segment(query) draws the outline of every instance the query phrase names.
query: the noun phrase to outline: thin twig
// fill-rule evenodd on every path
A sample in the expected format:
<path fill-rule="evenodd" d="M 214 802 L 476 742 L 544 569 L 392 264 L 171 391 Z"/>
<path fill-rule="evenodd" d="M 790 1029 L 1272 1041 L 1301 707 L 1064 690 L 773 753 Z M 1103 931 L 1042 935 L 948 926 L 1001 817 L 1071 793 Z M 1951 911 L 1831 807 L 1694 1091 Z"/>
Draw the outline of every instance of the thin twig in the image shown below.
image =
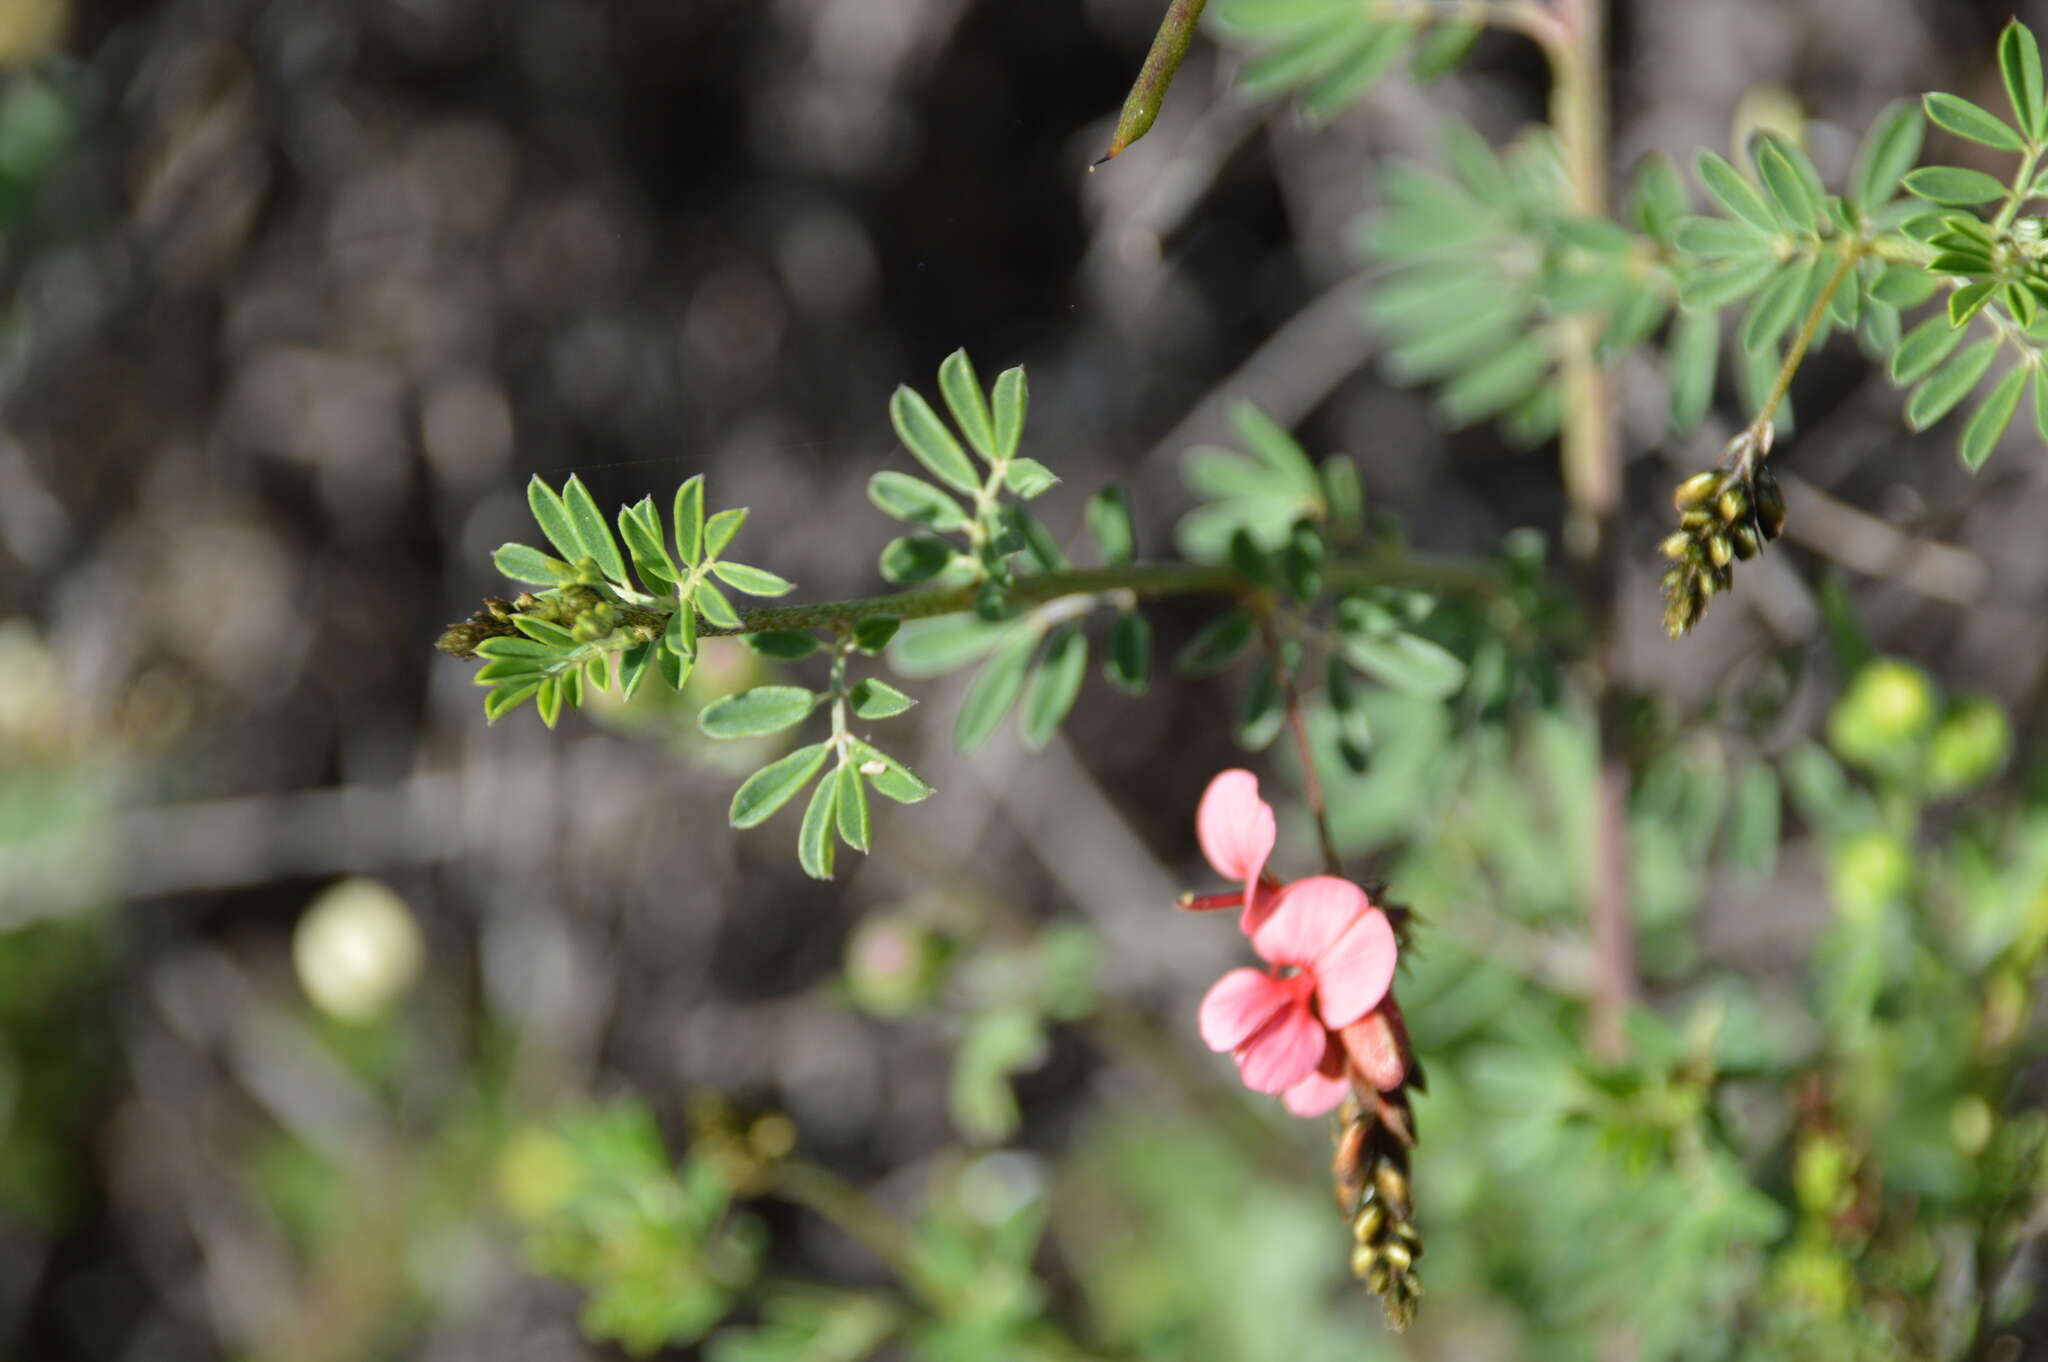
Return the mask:
<path fill-rule="evenodd" d="M 1288 723 L 1293 735 L 1302 771 L 1304 798 L 1314 819 L 1325 873 L 1333 876 L 1341 875 L 1342 867 L 1332 832 L 1324 793 L 1307 727 L 1299 690 L 1292 671 L 1284 658 L 1270 598 L 1260 598 L 1258 613 L 1262 640 L 1281 691 Z"/>

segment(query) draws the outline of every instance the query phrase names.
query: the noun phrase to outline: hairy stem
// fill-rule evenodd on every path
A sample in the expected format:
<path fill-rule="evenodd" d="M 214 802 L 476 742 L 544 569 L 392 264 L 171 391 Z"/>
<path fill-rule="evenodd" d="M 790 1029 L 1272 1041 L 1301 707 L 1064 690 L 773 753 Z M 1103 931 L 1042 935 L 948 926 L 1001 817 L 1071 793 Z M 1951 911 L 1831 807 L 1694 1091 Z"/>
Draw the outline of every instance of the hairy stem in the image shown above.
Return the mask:
<path fill-rule="evenodd" d="M 1007 594 L 1019 606 L 1034 606 L 1067 597 L 1119 594 L 1140 598 L 1180 595 L 1250 596 L 1260 587 L 1229 566 L 1133 564 L 1114 568 L 1071 570 L 1020 578 Z M 741 623 L 737 628 L 720 627 L 700 619 L 698 637 L 809 629 L 844 629 L 871 615 L 911 620 L 971 611 L 983 588 L 979 581 L 956 586 L 915 588 L 890 594 L 805 604 L 760 606 L 739 611 Z M 1404 585 L 1487 596 L 1498 592 L 1501 580 L 1493 566 L 1477 561 L 1427 558 L 1405 552 L 1372 554 L 1331 563 L 1325 577 L 1336 588 L 1382 585 Z M 516 633 L 508 621 L 476 621 L 450 630 L 436 645 L 452 656 L 469 657 L 482 638 Z M 648 638 L 657 637 L 673 609 L 656 602 L 628 607 L 621 614 L 622 623 Z"/>
<path fill-rule="evenodd" d="M 1616 603 L 1619 566 L 1614 521 L 1620 504 L 1621 472 L 1617 410 L 1611 375 L 1595 354 L 1595 320 L 1580 318 L 1563 329 L 1565 406 L 1561 435 L 1563 478 L 1572 507 L 1566 543 L 1577 563 L 1596 638 L 1588 683 L 1595 699 L 1601 757 L 1595 811 L 1590 917 L 1596 972 L 1591 1001 L 1590 1042 L 1596 1053 L 1612 1061 L 1625 1053 L 1625 1017 L 1637 992 L 1626 809 L 1629 775 L 1621 747 L 1625 718 L 1615 676 Z M 1552 67 L 1552 121 L 1561 144 L 1574 211 L 1590 216 L 1607 217 L 1609 160 L 1605 46 L 1606 17 L 1602 0 L 1559 0 L 1554 11 L 1560 32 L 1544 45 Z"/>

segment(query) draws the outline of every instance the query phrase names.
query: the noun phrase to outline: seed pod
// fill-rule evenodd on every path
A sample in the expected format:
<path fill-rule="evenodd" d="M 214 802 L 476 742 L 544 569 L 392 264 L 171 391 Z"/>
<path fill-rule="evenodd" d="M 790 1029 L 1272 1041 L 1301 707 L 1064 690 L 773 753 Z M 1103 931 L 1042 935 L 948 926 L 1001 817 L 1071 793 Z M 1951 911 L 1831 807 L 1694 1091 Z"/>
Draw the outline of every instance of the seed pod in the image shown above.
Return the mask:
<path fill-rule="evenodd" d="M 1413 1256 L 1404 1244 L 1394 1243 L 1384 1247 L 1382 1254 L 1385 1260 L 1394 1271 L 1404 1273 L 1412 1266 Z"/>
<path fill-rule="evenodd" d="M 1723 522 L 1732 525 L 1748 519 L 1751 508 L 1751 500 L 1747 489 L 1740 483 L 1733 483 L 1721 492 L 1715 504 Z"/>
<path fill-rule="evenodd" d="M 1723 475 L 1718 472 L 1709 471 L 1692 475 L 1679 484 L 1673 494 L 1674 509 L 1683 512 L 1712 498 L 1719 489 Z"/>
<path fill-rule="evenodd" d="M 1377 1250 L 1369 1245 L 1360 1245 L 1354 1251 L 1351 1257 L 1351 1269 L 1354 1277 L 1365 1278 L 1374 1271 L 1379 1264 L 1379 1256 Z"/>
<path fill-rule="evenodd" d="M 1786 507 L 1782 492 L 1774 476 L 1765 468 L 1757 473 L 1755 484 L 1757 519 L 1766 539 L 1776 539 L 1783 530 L 1786 518 Z"/>
<path fill-rule="evenodd" d="M 1738 559 L 1746 561 L 1755 557 L 1760 550 L 1761 544 L 1756 530 L 1747 525 L 1738 525 L 1731 530 L 1730 536 L 1735 554 Z"/>
<path fill-rule="evenodd" d="M 1375 1200 L 1362 1207 L 1353 1221 L 1354 1239 L 1361 1244 L 1377 1239 L 1385 1221 L 1385 1207 Z"/>
<path fill-rule="evenodd" d="M 1676 560 L 1683 559 L 1692 540 L 1685 532 L 1681 531 L 1668 536 L 1660 545 L 1660 551 L 1665 557 Z"/>
<path fill-rule="evenodd" d="M 1729 537 L 1725 535 L 1713 535 L 1706 540 L 1708 556 L 1716 567 L 1725 567 L 1733 556 L 1733 546 Z"/>
<path fill-rule="evenodd" d="M 1708 528 L 1718 523 L 1718 518 L 1713 511 L 1704 507 L 1695 507 L 1684 512 L 1680 521 L 1681 527 L 1688 530 L 1696 530 Z"/>

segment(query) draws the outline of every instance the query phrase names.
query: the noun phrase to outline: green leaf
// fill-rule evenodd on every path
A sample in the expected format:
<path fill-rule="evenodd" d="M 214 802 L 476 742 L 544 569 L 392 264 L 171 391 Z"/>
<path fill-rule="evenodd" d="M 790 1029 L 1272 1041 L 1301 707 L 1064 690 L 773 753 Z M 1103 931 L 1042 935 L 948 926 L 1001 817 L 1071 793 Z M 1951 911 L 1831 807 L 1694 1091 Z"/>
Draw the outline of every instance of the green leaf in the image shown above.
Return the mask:
<path fill-rule="evenodd" d="M 693 598 L 698 610 L 709 623 L 716 627 L 736 631 L 744 626 L 741 617 L 723 593 L 709 582 L 700 582 L 693 593 Z"/>
<path fill-rule="evenodd" d="M 1965 206 L 1986 203 L 2005 198 L 2006 186 L 1991 176 L 1975 170 L 1944 166 L 1929 166 L 1912 171 L 1903 178 L 1904 187 L 1917 197 L 1946 206 Z"/>
<path fill-rule="evenodd" d="M 1432 641 L 1405 631 L 1385 638 L 1356 634 L 1344 636 L 1340 647 L 1345 659 L 1360 671 L 1397 691 L 1420 697 L 1441 699 L 1455 693 L 1463 684 L 1467 667 L 1457 656 Z"/>
<path fill-rule="evenodd" d="M 1418 84 L 1427 84 L 1454 69 L 1465 57 L 1483 31 L 1484 25 L 1476 19 L 1454 16 L 1435 23 L 1416 47 L 1410 62 L 1410 74 Z"/>
<path fill-rule="evenodd" d="M 990 623 L 966 613 L 904 622 L 890 649 L 890 659 L 900 673 L 915 678 L 943 675 L 987 654 L 1013 635 L 1016 627 L 1012 622 Z"/>
<path fill-rule="evenodd" d="M 1320 500 L 1321 485 L 1312 462 L 1289 432 L 1251 402 L 1239 399 L 1231 408 L 1230 417 L 1246 448 L 1291 489 L 1308 498 Z"/>
<path fill-rule="evenodd" d="M 1690 198 L 1676 164 L 1669 155 L 1662 152 L 1651 152 L 1643 157 L 1635 169 L 1630 197 L 1629 216 L 1649 235 L 1661 244 L 1670 245 L 1680 222 L 1690 210 Z"/>
<path fill-rule="evenodd" d="M 717 513 L 709 518 L 705 528 L 703 543 L 703 552 L 706 557 L 715 559 L 725 551 L 744 523 L 748 515 L 748 508 L 731 508 Z"/>
<path fill-rule="evenodd" d="M 1025 745 L 1033 751 L 1045 748 L 1076 703 L 1086 671 L 1088 651 L 1086 639 L 1075 623 L 1057 627 L 1050 635 L 1044 654 L 1030 680 L 1021 711 L 1020 730 Z"/>
<path fill-rule="evenodd" d="M 1719 328 L 1717 315 L 1710 311 L 1685 310 L 1679 313 L 1673 325 L 1667 360 L 1670 378 L 1670 422 L 1675 434 L 1689 433 L 1703 418 L 1712 398 L 1718 362 Z"/>
<path fill-rule="evenodd" d="M 677 549 L 684 563 L 694 566 L 699 562 L 703 551 L 705 520 L 704 477 L 700 474 L 691 476 L 677 490 L 673 511 L 673 525 Z"/>
<path fill-rule="evenodd" d="M 1936 92 L 1923 96 L 1923 104 L 1928 118 L 1938 125 L 1963 138 L 2009 152 L 2024 152 L 2027 140 L 2005 121 L 1974 103 L 1952 94 Z"/>
<path fill-rule="evenodd" d="M 584 556 L 585 551 L 561 497 L 536 475 L 530 479 L 527 490 L 529 506 L 536 521 L 549 541 L 564 558 L 572 563 Z"/>
<path fill-rule="evenodd" d="M 535 696 L 544 682 L 538 677 L 532 679 L 517 681 L 494 688 L 485 696 L 484 705 L 488 721 L 493 723 Z"/>
<path fill-rule="evenodd" d="M 831 742 L 823 742 L 798 749 L 753 773 L 740 787 L 733 797 L 729 814 L 730 826 L 743 829 L 759 825 L 790 801 L 822 768 L 832 748 Z"/>
<path fill-rule="evenodd" d="M 629 701 L 634 698 L 647 676 L 655 672 L 654 660 L 661 647 L 658 640 L 638 645 L 626 651 L 621 657 L 619 667 L 621 697 Z"/>
<path fill-rule="evenodd" d="M 1819 261 L 1808 258 L 1789 263 L 1770 284 L 1756 295 L 1745 316 L 1738 343 L 1747 351 L 1774 345 L 1799 315 Z"/>
<path fill-rule="evenodd" d="M 1990 394 L 1977 408 L 1966 425 L 1959 443 L 1959 454 L 1963 464 L 1974 473 L 1981 467 L 2009 426 L 2016 412 L 2028 378 L 2029 366 L 2021 364 L 2009 370 Z"/>
<path fill-rule="evenodd" d="M 1120 613 L 1112 626 L 1108 652 L 1104 664 L 1105 676 L 1114 686 L 1133 696 L 1144 694 L 1149 687 L 1152 647 L 1151 628 L 1148 620 L 1139 610 L 1131 609 Z"/>
<path fill-rule="evenodd" d="M 922 396 L 907 386 L 899 386 L 890 402 L 891 421 L 902 443 L 924 467 L 942 482 L 963 493 L 976 494 L 981 488 L 972 463 L 950 430 Z"/>
<path fill-rule="evenodd" d="M 2036 428 L 2043 442 L 2048 442 L 2048 368 L 2034 368 L 2032 386 Z"/>
<path fill-rule="evenodd" d="M 627 580 L 624 562 L 610 527 L 591 494 L 578 477 L 572 475 L 563 488 L 562 501 L 583 553 L 593 558 L 607 579 L 622 584 Z"/>
<path fill-rule="evenodd" d="M 1084 509 L 1084 520 L 1089 533 L 1095 542 L 1103 563 L 1108 566 L 1126 566 L 1134 560 L 1134 533 L 1127 496 L 1121 486 L 1112 485 L 1102 489 L 1089 498 Z"/>
<path fill-rule="evenodd" d="M 552 585 L 576 580 L 576 572 L 570 564 L 522 544 L 508 543 L 499 547 L 493 554 L 493 562 L 502 575 L 515 580 L 535 584 Z"/>
<path fill-rule="evenodd" d="M 666 684 L 676 693 L 682 692 L 689 680 L 695 665 L 694 654 L 684 654 L 677 651 L 664 638 L 663 646 L 657 651 L 656 664 Z M 694 617 L 694 611 L 688 612 Z"/>
<path fill-rule="evenodd" d="M 1997 280 L 1983 280 L 1956 289 L 1950 294 L 1948 304 L 1948 318 L 1951 325 L 1960 328 L 1988 303 L 1998 290 Z"/>
<path fill-rule="evenodd" d="M 692 601 L 683 601 L 675 611 L 671 613 L 664 630 L 664 645 L 679 657 L 693 659 L 697 656 L 698 621 L 696 609 Z"/>
<path fill-rule="evenodd" d="M 1939 290 L 1940 282 L 1918 266 L 1907 264 L 1887 265 L 1868 290 L 1871 298 L 1898 308 L 1910 308 L 1925 302 Z"/>
<path fill-rule="evenodd" d="M 1892 355 L 1889 370 L 1892 382 L 1900 386 L 1909 386 L 1925 376 L 1954 350 L 1966 334 L 1964 330 L 1951 325 L 1945 314 L 1926 319 L 1907 332 Z"/>
<path fill-rule="evenodd" d="M 1694 255 L 1711 258 L 1769 257 L 1775 260 L 1776 238 L 1762 233 L 1746 222 L 1716 217 L 1690 217 L 1679 220 L 1675 230 L 1675 243 L 1679 249 Z"/>
<path fill-rule="evenodd" d="M 758 654 L 780 660 L 797 660 L 815 653 L 821 645 L 816 635 L 806 630 L 777 630 L 742 635 L 742 642 Z"/>
<path fill-rule="evenodd" d="M 1924 136 L 1924 122 L 1919 110 L 1911 101 L 1899 100 L 1887 106 L 1874 121 L 1858 151 L 1851 177 L 1851 197 L 1867 217 L 1892 198 L 1901 178 L 1917 161 Z"/>
<path fill-rule="evenodd" d="M 538 713 L 549 730 L 555 728 L 563 705 L 565 679 L 551 678 L 542 682 L 535 693 L 535 704 Z"/>
<path fill-rule="evenodd" d="M 939 368 L 939 382 L 943 398 L 956 423 L 971 444 L 983 457 L 993 461 L 1002 457 L 987 401 L 964 347 L 946 357 Z"/>
<path fill-rule="evenodd" d="M 1779 223 L 1761 193 L 1725 159 L 1712 152 L 1702 151 L 1697 158 L 1696 169 L 1707 191 L 1729 214 L 1774 237 L 1780 234 Z"/>
<path fill-rule="evenodd" d="M 794 584 L 773 573 L 749 565 L 721 560 L 713 564 L 712 571 L 720 579 L 737 590 L 756 597 L 777 597 L 794 589 Z"/>
<path fill-rule="evenodd" d="M 1509 342 L 1494 354 L 1460 374 L 1441 389 L 1437 403 L 1451 422 L 1462 425 L 1489 417 L 1527 398 L 1549 376 L 1552 360 L 1548 342 L 1543 333 L 1533 333 Z"/>
<path fill-rule="evenodd" d="M 1236 660 L 1252 642 L 1257 632 L 1256 621 L 1251 612 L 1243 608 L 1232 608 L 1212 621 L 1195 635 L 1182 650 L 1176 660 L 1176 668 L 1182 675 L 1195 676 L 1206 675 L 1222 670 Z"/>
<path fill-rule="evenodd" d="M 2017 120 L 2030 139 L 2039 140 L 2048 130 L 2048 104 L 2044 104 L 2042 64 L 2038 46 L 2030 30 L 2014 18 L 2002 32 L 1997 50 L 2002 77 Z"/>
<path fill-rule="evenodd" d="M 918 535 L 894 539 L 886 545 L 879 558 L 879 569 L 884 578 L 895 585 L 910 586 L 929 580 L 945 570 L 957 556 L 957 551 L 951 543 L 931 536 Z"/>
<path fill-rule="evenodd" d="M 881 510 L 898 520 L 925 525 L 939 531 L 964 529 L 968 522 L 966 513 L 952 495 L 933 485 L 910 475 L 894 471 L 882 471 L 873 475 L 868 482 L 868 498 Z"/>
<path fill-rule="evenodd" d="M 652 587 L 664 590 L 683 576 L 678 570 L 665 545 L 658 514 L 650 497 L 631 507 L 621 507 L 617 517 L 620 534 L 642 579 Z"/>
<path fill-rule="evenodd" d="M 707 705 L 698 715 L 699 728 L 708 736 L 720 740 L 757 736 L 777 732 L 803 722 L 820 698 L 805 687 L 772 685 L 759 687 L 720 698 Z"/>
<path fill-rule="evenodd" d="M 993 423 L 996 457 L 1006 460 L 1014 456 L 1019 446 L 1028 408 L 1028 386 L 1023 366 L 1016 366 L 1000 373 L 993 389 L 994 403 Z"/>
<path fill-rule="evenodd" d="M 853 713 L 860 718 L 871 720 L 881 720 L 903 713 L 916 704 L 916 700 L 885 682 L 874 678 L 864 678 L 851 689 L 849 700 Z"/>
<path fill-rule="evenodd" d="M 1906 422 L 1915 431 L 1923 430 L 1938 421 L 1956 406 L 1987 372 L 1999 348 L 1997 339 L 1987 339 L 1967 348 L 1932 373 L 1910 396 L 1905 413 Z"/>
<path fill-rule="evenodd" d="M 889 615 L 869 615 L 856 620 L 852 628 L 853 641 L 857 649 L 866 654 L 872 655 L 881 652 L 896 635 L 902 622 L 898 617 Z"/>
<path fill-rule="evenodd" d="M 561 657 L 561 650 L 557 647 L 522 637 L 500 636 L 486 639 L 477 644 L 475 651 L 478 655 L 488 658 L 524 658 L 554 661 Z"/>
<path fill-rule="evenodd" d="M 900 762 L 860 739 L 850 739 L 850 746 L 863 774 L 867 776 L 877 792 L 899 803 L 915 804 L 930 796 L 935 789 Z"/>
<path fill-rule="evenodd" d="M 1778 271 L 1776 256 L 1733 259 L 1683 271 L 1680 279 L 1679 302 L 1686 309 L 1718 309 L 1745 297 L 1760 287 Z"/>
<path fill-rule="evenodd" d="M 1791 148 L 1774 138 L 1765 137 L 1755 151 L 1756 168 L 1772 202 L 1790 226 L 1802 231 L 1814 231 L 1820 226 L 1820 204 L 1810 191 L 1806 178 L 1791 158 Z"/>
<path fill-rule="evenodd" d="M 1056 485 L 1061 480 L 1044 465 L 1035 459 L 1020 457 L 1011 460 L 1004 468 L 1005 485 L 1012 494 L 1027 500 L 1036 498 Z"/>
<path fill-rule="evenodd" d="M 850 846 L 859 851 L 868 852 L 871 841 L 871 816 L 866 784 L 853 764 L 841 764 L 834 777 L 837 787 L 835 798 L 839 836 Z"/>
<path fill-rule="evenodd" d="M 814 879 L 827 880 L 832 878 L 837 844 L 834 838 L 838 784 L 836 778 L 819 781 L 807 807 L 799 833 L 799 861 L 805 873 Z"/>
<path fill-rule="evenodd" d="M 569 630 L 531 615 L 519 614 L 513 617 L 512 622 L 515 628 L 528 638 L 552 648 L 565 650 L 577 646 L 577 642 Z"/>
<path fill-rule="evenodd" d="M 974 750 L 990 737 L 1014 704 L 1022 689 L 1036 642 L 1034 635 L 1024 633 L 1006 644 L 987 660 L 968 687 L 955 726 L 955 743 L 961 750 Z"/>
<path fill-rule="evenodd" d="M 472 676 L 473 684 L 488 686 L 510 680 L 528 677 L 543 678 L 552 666 L 552 659 L 523 658 L 499 658 L 484 663 Z"/>
<path fill-rule="evenodd" d="M 1401 56 L 1414 29 L 1411 23 L 1395 22 L 1362 30 L 1348 43 L 1333 49 L 1334 60 L 1301 95 L 1302 115 L 1312 123 L 1324 123 L 1341 113 L 1371 88 Z"/>

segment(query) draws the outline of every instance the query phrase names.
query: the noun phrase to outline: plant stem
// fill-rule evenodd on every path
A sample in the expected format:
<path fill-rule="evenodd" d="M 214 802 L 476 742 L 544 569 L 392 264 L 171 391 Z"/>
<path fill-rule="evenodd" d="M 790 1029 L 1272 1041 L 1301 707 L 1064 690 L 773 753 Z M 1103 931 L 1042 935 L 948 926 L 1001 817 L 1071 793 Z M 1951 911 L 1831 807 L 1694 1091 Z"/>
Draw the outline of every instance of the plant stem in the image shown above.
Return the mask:
<path fill-rule="evenodd" d="M 1341 876 L 1342 867 L 1331 828 L 1326 801 L 1307 727 L 1299 690 L 1292 669 L 1285 660 L 1270 597 L 1261 597 L 1257 605 L 1262 641 L 1281 691 L 1288 724 L 1292 732 L 1302 773 L 1303 795 L 1315 823 L 1325 874 Z"/>
<path fill-rule="evenodd" d="M 1587 680 L 1596 707 L 1600 762 L 1595 808 L 1590 920 L 1597 969 L 1590 1009 L 1590 1044 L 1603 1059 L 1618 1060 L 1626 1050 L 1624 1019 L 1637 991 L 1626 808 L 1629 774 L 1621 748 L 1626 718 L 1615 676 L 1616 607 L 1619 564 L 1613 524 L 1620 502 L 1621 468 L 1617 414 L 1610 375 L 1595 353 L 1596 318 L 1576 319 L 1562 329 L 1565 402 L 1561 434 L 1562 473 L 1571 508 L 1565 543 L 1577 562 L 1596 641 Z M 1559 0 L 1553 11 L 1559 30 L 1542 42 L 1552 67 L 1551 118 L 1561 146 L 1574 212 L 1597 217 L 1608 216 L 1608 114 L 1605 55 L 1606 17 L 1602 0 Z"/>
<path fill-rule="evenodd" d="M 1261 588 L 1228 565 L 1140 564 L 1108 568 L 1071 570 L 1020 578 L 1007 594 L 1012 601 L 1027 608 L 1068 597 L 1111 595 L 1143 598 L 1180 595 L 1250 596 Z M 984 586 L 978 581 L 957 586 L 916 588 L 885 595 L 794 605 L 770 605 L 741 610 L 739 627 L 719 627 L 699 618 L 699 638 L 785 630 L 844 629 L 871 615 L 910 620 L 965 612 L 972 609 Z M 1495 567 L 1482 561 L 1431 558 L 1404 552 L 1374 554 L 1331 562 L 1324 575 L 1335 589 L 1381 585 L 1407 586 L 1486 597 L 1498 594 L 1503 580 Z M 448 632 L 437 646 L 454 657 L 470 657 L 481 638 L 515 634 L 509 622 L 473 623 Z M 644 639 L 658 637 L 673 609 L 655 600 L 622 608 L 621 623 Z"/>
<path fill-rule="evenodd" d="M 1865 253 L 1857 243 L 1844 243 L 1838 263 L 1802 323 L 1784 357 L 1773 382 L 1748 430 L 1742 472 L 1747 473 L 1749 465 L 1767 456 L 1770 445 L 1767 435 L 1777 409 L 1787 394 L 1794 376 L 1827 314 L 1832 299 Z"/>
<path fill-rule="evenodd" d="M 920 1295 L 928 1295 L 930 1283 L 925 1280 L 915 1253 L 910 1229 L 860 1189 L 819 1166 L 792 1159 L 776 1165 L 768 1189 L 770 1194 L 812 1211 L 861 1244 L 888 1266 L 892 1273 Z"/>

